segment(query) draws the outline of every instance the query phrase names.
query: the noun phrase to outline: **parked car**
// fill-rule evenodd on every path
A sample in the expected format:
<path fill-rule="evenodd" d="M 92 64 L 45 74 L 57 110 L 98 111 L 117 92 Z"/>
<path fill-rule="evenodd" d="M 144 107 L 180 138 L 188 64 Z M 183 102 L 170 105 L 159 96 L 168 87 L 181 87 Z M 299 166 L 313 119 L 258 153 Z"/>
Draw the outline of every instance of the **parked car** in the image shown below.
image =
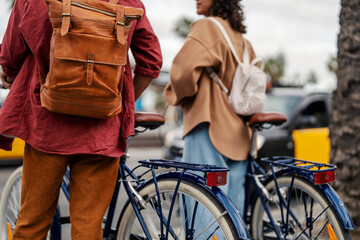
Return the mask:
<path fill-rule="evenodd" d="M 267 102 L 263 111 L 273 111 L 282 113 L 286 115 L 288 119 L 286 123 L 278 127 L 273 127 L 263 131 L 259 134 L 258 145 L 259 146 L 258 157 L 272 156 L 277 155 L 293 156 L 297 158 L 313 161 L 325 163 L 329 161 L 330 146 L 329 133 L 328 127 L 330 119 L 331 97 L 331 93 L 308 93 L 302 89 L 292 88 L 273 88 L 268 94 Z"/>
<path fill-rule="evenodd" d="M 12 151 L 7 151 L 0 149 L 0 165 L 16 165 L 21 164 L 23 159 L 24 149 L 25 144 L 24 141 L 18 138 L 14 139 L 13 147 Z M 0 108 L 1 108 L 9 91 L 9 90 L 4 89 L 0 89 Z"/>
<path fill-rule="evenodd" d="M 264 108 L 264 112 L 280 112 L 287 116 L 288 121 L 281 126 L 263 130 L 258 136 L 257 142 L 258 146 L 258 157 L 273 156 L 279 155 L 296 157 L 296 158 L 325 163 L 329 162 L 330 145 L 328 124 L 329 125 L 331 101 L 331 93 L 326 93 L 316 92 L 310 93 L 300 88 L 284 88 L 278 87 L 272 89 L 268 92 L 268 96 L 266 104 Z M 165 157 L 171 159 L 181 159 L 184 144 L 181 136 L 183 127 L 179 127 L 167 133 L 165 137 L 165 149 L 166 147 Z"/>

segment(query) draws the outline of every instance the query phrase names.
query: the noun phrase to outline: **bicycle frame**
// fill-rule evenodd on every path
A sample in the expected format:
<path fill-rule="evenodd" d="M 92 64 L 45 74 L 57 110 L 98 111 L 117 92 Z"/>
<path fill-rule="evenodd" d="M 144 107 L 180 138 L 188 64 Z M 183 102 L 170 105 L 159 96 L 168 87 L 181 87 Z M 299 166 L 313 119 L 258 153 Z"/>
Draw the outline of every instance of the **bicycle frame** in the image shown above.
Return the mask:
<path fill-rule="evenodd" d="M 268 182 L 271 180 L 275 180 L 277 195 L 280 199 L 279 204 L 280 204 L 281 216 L 285 223 L 284 218 L 289 218 L 289 214 L 297 222 L 297 218 L 295 215 L 289 208 L 289 202 L 286 202 L 282 196 L 277 185 L 277 177 L 286 174 L 292 176 L 292 182 L 293 184 L 294 178 L 299 176 L 312 182 L 314 181 L 314 170 L 311 171 L 307 169 L 316 165 L 319 169 L 323 167 L 331 168 L 335 169 L 336 167 L 332 165 L 315 163 L 306 161 L 298 160 L 293 158 L 280 156 L 271 158 L 265 158 L 260 160 L 269 166 L 271 171 L 271 174 L 266 173 L 264 169 L 256 162 L 254 157 L 249 156 L 248 169 L 245 185 L 246 190 L 245 203 L 243 216 L 246 216 L 245 220 L 246 224 L 250 222 L 248 215 L 251 198 L 250 193 L 253 186 L 255 189 L 255 194 L 259 197 L 273 227 L 278 239 L 281 239 L 281 235 L 270 213 L 270 211 L 266 203 L 267 199 L 267 191 L 264 186 Z M 344 228 L 350 230 L 354 229 L 355 227 L 349 213 L 341 199 L 328 183 L 324 184 L 315 185 L 327 198 L 334 207 L 334 209 Z M 296 161 L 312 164 L 310 167 L 298 167 L 292 163 Z M 285 235 L 288 235 L 287 226 L 284 226 Z M 279 169 L 275 170 L 274 166 L 279 167 Z M 319 170 L 315 172 L 320 172 L 325 170 Z M 263 178 L 260 181 L 259 177 Z M 292 187 L 291 183 L 290 190 Z"/>

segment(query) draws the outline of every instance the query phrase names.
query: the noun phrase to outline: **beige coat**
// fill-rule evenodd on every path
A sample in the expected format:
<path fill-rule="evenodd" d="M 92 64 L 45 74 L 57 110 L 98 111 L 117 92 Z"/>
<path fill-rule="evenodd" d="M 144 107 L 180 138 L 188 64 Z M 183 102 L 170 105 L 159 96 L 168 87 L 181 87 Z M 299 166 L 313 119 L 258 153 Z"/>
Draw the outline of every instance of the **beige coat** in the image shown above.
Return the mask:
<path fill-rule="evenodd" d="M 234 160 L 243 160 L 247 158 L 248 153 L 250 146 L 250 140 L 249 129 L 245 124 L 242 118 L 237 115 L 232 109 L 227 100 L 227 96 L 221 89 L 218 84 L 212 81 L 208 76 L 203 67 L 212 66 L 218 74 L 227 88 L 231 89 L 232 80 L 237 63 L 230 50 L 226 41 L 217 27 L 211 20 L 205 18 L 193 23 L 189 34 L 182 48 L 174 60 L 170 73 L 171 82 L 166 87 L 164 93 L 166 101 L 172 105 L 181 105 L 184 110 L 184 129 L 183 136 L 189 133 L 194 127 L 203 122 L 210 122 L 209 132 L 210 138 L 213 144 L 218 151 L 227 157 Z M 242 34 L 232 29 L 229 22 L 220 18 L 216 18 L 224 25 L 242 62 L 243 44 Z M 250 59 L 256 58 L 250 44 L 249 44 Z"/>

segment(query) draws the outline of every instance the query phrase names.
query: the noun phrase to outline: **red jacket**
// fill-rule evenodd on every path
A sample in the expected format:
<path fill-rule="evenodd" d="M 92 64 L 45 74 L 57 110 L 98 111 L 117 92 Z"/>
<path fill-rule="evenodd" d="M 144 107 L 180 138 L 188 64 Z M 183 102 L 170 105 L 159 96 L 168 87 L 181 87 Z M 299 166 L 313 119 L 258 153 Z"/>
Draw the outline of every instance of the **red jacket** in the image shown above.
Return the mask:
<path fill-rule="evenodd" d="M 101 120 L 50 113 L 41 107 L 39 94 L 40 86 L 38 75 L 38 69 L 46 76 L 49 66 L 49 53 L 52 28 L 48 15 L 47 7 L 44 0 L 17 0 L 11 14 L 3 42 L 0 46 L 0 63 L 5 74 L 10 77 L 16 77 L 8 96 L 0 110 L 0 148 L 11 150 L 13 139 L 1 135 L 5 134 L 18 137 L 34 147 L 47 153 L 64 154 L 97 154 L 115 157 L 120 156 L 125 150 L 127 137 L 134 133 L 134 91 L 132 75 L 129 62 L 127 63 L 123 88 L 123 111 L 119 116 L 106 120 Z M 145 14 L 143 18 L 133 23 L 128 39 L 136 64 L 134 72 L 138 75 L 155 78 L 159 75 L 162 63 L 162 59 L 159 42 Z M 134 0 L 130 1 L 120 0 L 119 4 L 141 8 L 145 9 L 140 0 Z"/>

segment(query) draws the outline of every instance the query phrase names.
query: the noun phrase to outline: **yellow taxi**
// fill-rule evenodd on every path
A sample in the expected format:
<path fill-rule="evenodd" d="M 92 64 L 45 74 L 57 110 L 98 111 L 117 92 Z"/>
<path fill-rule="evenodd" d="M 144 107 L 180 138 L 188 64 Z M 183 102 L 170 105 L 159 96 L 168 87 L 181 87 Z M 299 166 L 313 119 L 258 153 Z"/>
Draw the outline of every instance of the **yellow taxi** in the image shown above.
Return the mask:
<path fill-rule="evenodd" d="M 7 151 L 0 149 L 0 161 L 3 160 L 17 160 L 21 161 L 23 158 L 25 142 L 22 140 L 18 138 L 15 138 L 14 140 L 13 147 L 12 151 Z"/>

